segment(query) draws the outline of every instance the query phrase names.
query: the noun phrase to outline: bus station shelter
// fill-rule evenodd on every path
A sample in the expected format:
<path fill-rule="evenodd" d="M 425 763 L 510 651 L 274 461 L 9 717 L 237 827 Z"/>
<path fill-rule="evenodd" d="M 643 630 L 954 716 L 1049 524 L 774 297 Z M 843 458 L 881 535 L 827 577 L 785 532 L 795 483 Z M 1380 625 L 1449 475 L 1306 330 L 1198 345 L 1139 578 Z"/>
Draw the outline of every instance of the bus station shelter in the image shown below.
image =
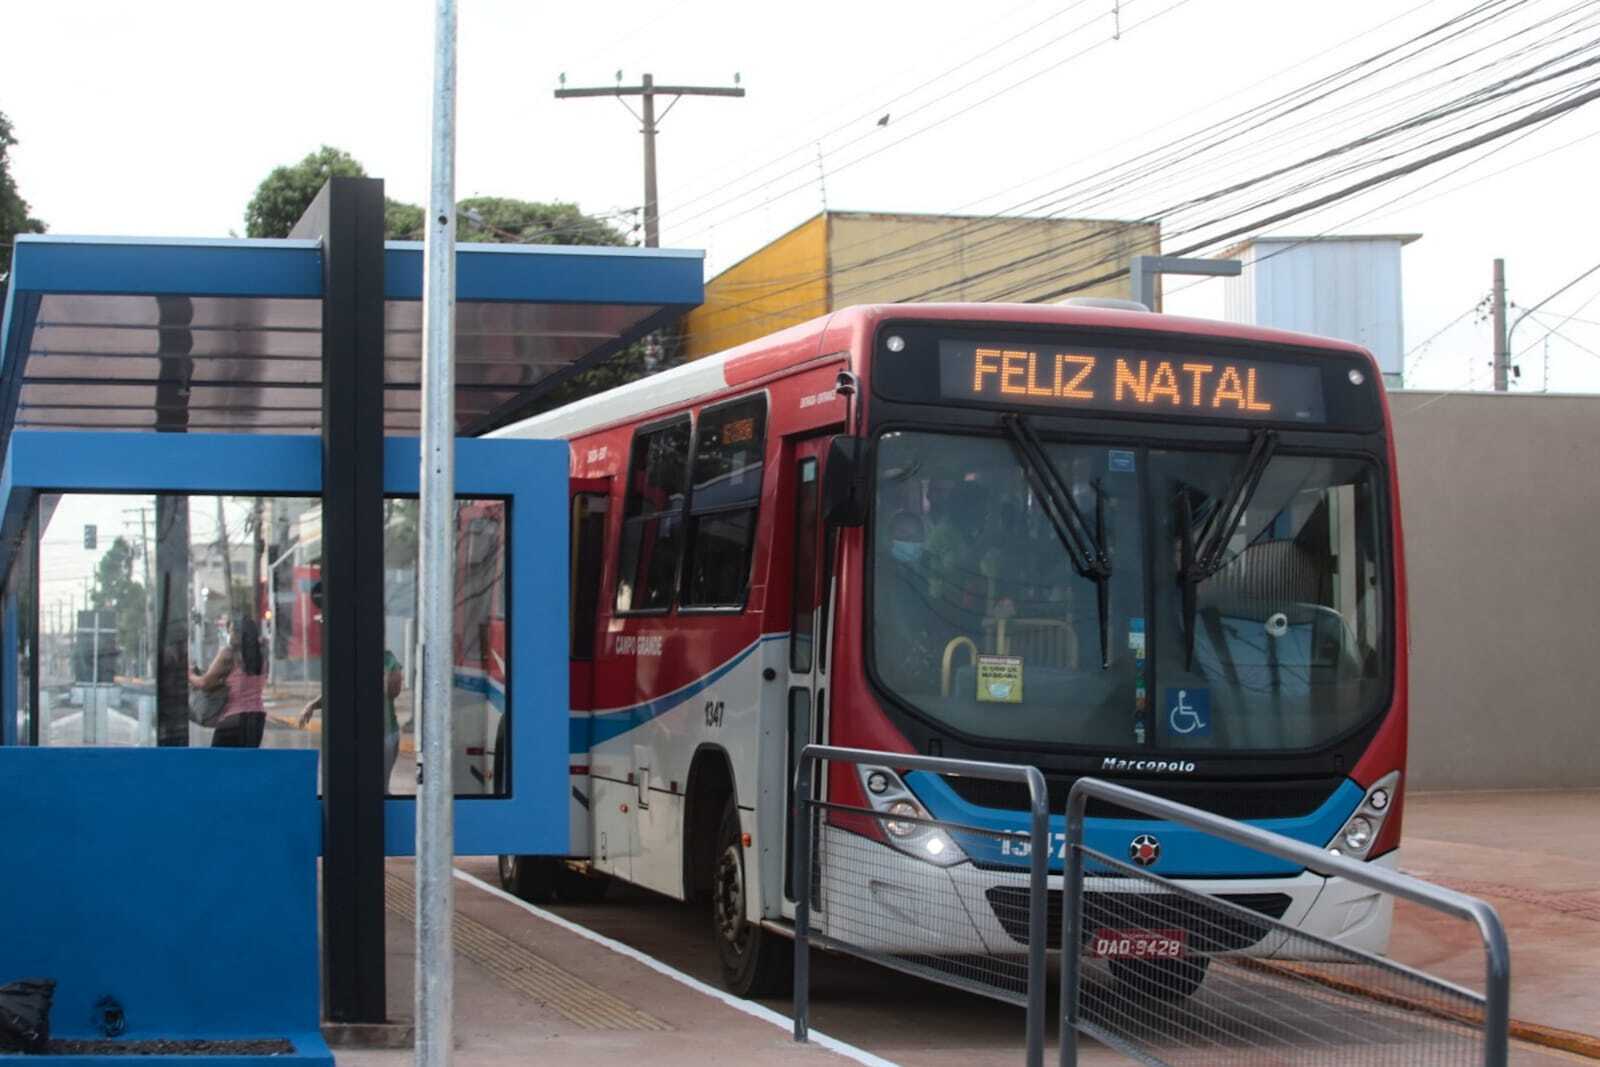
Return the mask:
<path fill-rule="evenodd" d="M 321 855 L 322 1007 L 330 1022 L 384 1021 L 384 857 L 412 851 L 413 801 L 397 788 L 394 678 L 418 635 L 394 622 L 414 589 L 393 559 L 416 534 L 404 521 L 418 488 L 423 255 L 420 243 L 385 242 L 382 181 L 333 178 L 287 240 L 18 237 L 0 331 L 0 572 L 5 578 L 0 674 L 0 809 L 8 812 L 8 838 L 0 847 L 0 940 L 35 949 L 38 966 L 60 962 L 57 1029 L 65 1035 L 93 1013 L 78 1001 L 126 988 L 125 1037 L 316 1029 L 316 859 Z M 481 737 L 457 756 L 456 844 L 462 854 L 567 851 L 566 444 L 476 438 L 526 413 L 552 389 L 674 320 L 702 300 L 702 254 L 669 249 L 459 244 L 455 381 L 458 523 L 457 693 L 476 694 Z M 224 598 L 249 604 L 265 629 L 272 670 L 322 698 L 321 737 L 296 751 L 204 752 L 188 712 L 190 670 L 203 670 L 215 644 L 204 596 L 220 582 Z M 130 498 L 142 604 L 77 612 L 72 626 L 45 599 L 62 523 L 82 496 Z M 298 1022 L 203 1013 L 208 983 L 237 990 L 239 959 L 260 959 L 257 981 L 284 994 L 243 998 Z M 109 915 L 122 932 L 91 947 L 69 944 L 86 908 Z M 195 519 L 215 496 L 216 539 Z M 228 523 L 254 540 L 232 543 Z"/>

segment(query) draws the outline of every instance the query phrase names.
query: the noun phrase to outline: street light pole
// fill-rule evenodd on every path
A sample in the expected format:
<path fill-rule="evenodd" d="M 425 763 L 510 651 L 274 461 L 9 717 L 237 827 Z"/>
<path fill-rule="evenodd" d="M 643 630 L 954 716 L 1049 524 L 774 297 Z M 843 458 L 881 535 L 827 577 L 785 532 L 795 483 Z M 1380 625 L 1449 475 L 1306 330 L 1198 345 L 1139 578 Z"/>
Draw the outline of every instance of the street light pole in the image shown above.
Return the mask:
<path fill-rule="evenodd" d="M 449 1067 L 453 1040 L 453 792 L 452 653 L 454 452 L 453 355 L 455 332 L 455 152 L 457 14 L 455 0 L 436 0 L 431 172 L 424 262 L 420 501 L 418 560 L 418 617 L 422 650 L 421 721 L 416 837 L 416 1062 L 419 1067 Z"/>

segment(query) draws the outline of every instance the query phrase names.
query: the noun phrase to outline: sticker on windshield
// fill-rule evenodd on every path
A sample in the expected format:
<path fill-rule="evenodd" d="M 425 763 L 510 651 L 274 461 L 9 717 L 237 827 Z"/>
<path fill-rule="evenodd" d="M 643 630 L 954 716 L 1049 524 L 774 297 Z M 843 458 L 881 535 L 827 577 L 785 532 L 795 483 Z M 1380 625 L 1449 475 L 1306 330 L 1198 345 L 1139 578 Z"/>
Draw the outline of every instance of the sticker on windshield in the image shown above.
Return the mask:
<path fill-rule="evenodd" d="M 1177 736 L 1209 737 L 1211 732 L 1210 693 L 1208 689 L 1192 687 L 1168 687 L 1164 690 L 1169 729 Z"/>
<path fill-rule="evenodd" d="M 1128 647 L 1135 659 L 1144 659 L 1146 650 L 1146 639 L 1144 622 L 1143 618 L 1131 618 L 1129 622 Z"/>
<path fill-rule="evenodd" d="M 979 655 L 976 662 L 977 686 L 977 701 L 988 702 L 1020 703 L 1022 699 L 1023 661 L 1021 657 Z"/>
<path fill-rule="evenodd" d="M 1119 450 L 1113 449 L 1108 451 L 1108 458 L 1109 470 L 1114 473 L 1134 473 L 1136 469 L 1135 458 L 1135 452 L 1130 450 Z"/>

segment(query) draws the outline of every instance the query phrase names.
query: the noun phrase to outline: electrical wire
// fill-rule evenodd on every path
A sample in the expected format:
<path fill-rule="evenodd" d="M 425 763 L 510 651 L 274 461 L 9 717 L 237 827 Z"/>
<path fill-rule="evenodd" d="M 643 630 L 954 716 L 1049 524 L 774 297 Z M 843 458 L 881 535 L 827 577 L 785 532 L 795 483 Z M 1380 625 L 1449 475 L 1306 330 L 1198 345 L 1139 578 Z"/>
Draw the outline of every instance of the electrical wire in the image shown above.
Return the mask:
<path fill-rule="evenodd" d="M 1434 27 L 1428 31 L 1410 39 L 1412 41 L 1424 40 L 1430 36 L 1440 36 L 1441 32 L 1441 27 Z M 1358 70 L 1364 66 L 1369 65 L 1374 61 L 1376 57 L 1370 57 L 1367 59 L 1344 68 L 1345 71 Z M 1441 26 L 1449 26 L 1455 23 L 1459 23 L 1464 16 L 1457 16 Z M 1380 56 L 1392 56 L 1395 51 L 1395 48 L 1389 48 L 1378 54 Z M 897 253 L 902 255 L 908 252 L 917 250 L 914 245 L 910 248 L 897 250 Z M 1481 5 L 1474 11 L 1497 6 L 1493 4 L 1487 4 Z M 771 292 L 762 295 L 764 299 L 770 298 Z M 970 282 L 971 278 L 962 278 L 963 282 Z M 1260 111 L 1260 106 L 1250 110 L 1253 111 Z M 1321 79 L 1321 82 L 1326 82 L 1326 79 Z M 1575 10 L 1569 7 L 1568 11 Z M 1503 7 L 1506 5 L 1498 5 Z"/>
<path fill-rule="evenodd" d="M 1298 169 L 1305 170 L 1329 160 L 1339 160 L 1333 174 L 1348 174 L 1358 171 L 1361 165 L 1370 166 L 1374 162 L 1394 161 L 1400 154 L 1394 151 L 1364 160 L 1350 157 L 1359 147 L 1376 143 L 1382 137 L 1393 139 L 1411 132 L 1447 122 L 1454 117 L 1469 117 L 1470 122 L 1424 140 L 1424 145 L 1444 146 L 1428 157 L 1389 170 L 1351 187 L 1347 186 L 1332 197 L 1321 198 L 1308 204 L 1297 204 L 1274 220 L 1307 214 L 1376 186 L 1398 180 L 1422 168 L 1454 155 L 1470 152 L 1527 126 L 1546 124 L 1573 108 L 1588 102 L 1588 98 L 1574 100 L 1578 90 L 1584 87 L 1558 89 L 1533 101 L 1520 101 L 1487 117 L 1477 116 L 1473 109 L 1482 109 L 1486 104 L 1525 92 L 1531 87 L 1581 71 L 1587 64 L 1581 61 L 1564 69 L 1553 67 L 1557 59 L 1547 60 L 1485 86 L 1477 87 L 1455 98 L 1447 106 L 1434 108 L 1390 125 L 1331 152 L 1317 153 L 1298 162 Z M 1468 29 L 1481 28 L 1488 17 L 1499 17 L 1523 5 L 1490 2 L 1478 5 L 1469 11 L 1407 40 L 1427 42 L 1430 38 L 1442 39 L 1460 34 L 1464 17 L 1475 13 L 1481 16 L 1479 22 L 1466 24 Z M 1312 188 L 1320 181 L 1326 181 L 1326 174 L 1301 178 L 1287 193 L 1279 189 L 1274 196 L 1264 196 L 1236 211 L 1216 215 L 1184 228 L 1179 233 L 1192 233 L 1208 224 L 1213 226 L 1226 219 L 1239 217 L 1240 211 L 1260 210 L 1274 203 L 1280 203 L 1295 191 Z M 1496 120 L 1509 120 L 1489 131 L 1489 135 L 1454 144 L 1445 144 L 1450 136 L 1459 136 L 1463 130 L 1479 129 Z M 1025 228 L 1032 220 L 1002 219 L 997 223 L 994 217 L 979 217 L 967 230 L 974 233 L 981 226 L 1008 225 L 1015 229 Z M 726 306 L 736 308 L 744 304 L 762 303 L 771 306 L 774 297 L 783 292 L 781 287 L 776 293 L 768 283 L 758 297 Z M 744 328 L 749 319 L 782 319 L 786 311 L 791 309 L 777 308 L 748 316 L 747 322 L 731 325 L 728 329 Z M 1185 209 L 1212 203 L 1224 198 L 1216 189 L 1211 194 L 1182 203 Z M 920 250 L 916 242 L 877 259 L 906 258 Z M 1579 4 L 1567 8 L 1538 25 L 1545 25 L 1563 16 L 1592 9 L 1592 5 Z M 1309 88 L 1301 87 L 1277 99 L 1289 101 L 1288 106 L 1296 106 Z M 1235 195 L 1242 190 L 1257 187 L 1263 183 L 1259 181 L 1235 184 L 1220 191 Z M 1548 45 L 1549 40 L 1542 39 L 1524 46 L 1513 54 L 1528 54 L 1531 50 Z M 1374 56 L 1348 66 L 1342 71 L 1359 71 L 1373 64 Z M 1106 168 L 1101 172 L 1111 185 L 1116 179 L 1115 168 Z M 1211 148 L 1215 150 L 1229 144 L 1225 138 L 1214 136 Z M 809 279 L 798 278 L 786 288 L 791 290 L 804 287 Z M 976 279 L 969 274 L 950 285 L 971 285 Z M 1584 27 L 1570 23 L 1565 29 L 1568 37 Z M 1277 173 L 1280 177 L 1294 172 L 1295 167 L 1280 167 Z M 1433 69 L 1460 63 L 1465 57 L 1459 56 Z M 1228 119 L 1209 128 L 1226 131 Z M 1319 88 L 1327 87 L 1329 81 L 1325 78 L 1311 84 Z M 1395 47 L 1380 51 L 1379 56 L 1394 56 Z M 1128 226 L 1149 225 L 1149 220 L 1133 220 Z M 1547 105 L 1544 111 L 1528 110 L 1538 103 Z M 1072 263 L 1072 272 L 1081 272 L 1083 263 Z M 1245 114 L 1260 113 L 1263 105 L 1257 105 Z M 1191 138 L 1183 138 L 1176 142 L 1180 150 Z M 1525 27 L 1511 36 L 1530 33 L 1532 28 Z M 1564 53 L 1569 58 L 1584 49 L 1578 48 Z M 1454 33 L 1447 34 L 1441 27 L 1456 26 Z M 1481 72 L 1494 64 L 1488 63 L 1473 69 Z M 1019 264 L 1010 260 L 1007 264 L 1013 272 Z M 1484 54 L 1485 49 L 1478 49 L 1468 55 Z M 1405 58 L 1422 53 L 1420 47 Z M 1251 223 L 1251 227 L 1263 224 L 1259 219 Z M 1401 197 L 1416 195 L 1413 189 Z M 913 271 L 924 266 L 919 263 L 912 266 Z M 988 294 L 990 299 L 1007 294 Z M 1307 123 L 1314 122 L 1315 116 L 1307 117 Z M 1455 82 L 1465 75 L 1450 79 Z M 1083 287 L 1074 285 L 1069 291 Z M 836 266 L 835 275 L 841 271 Z M 1213 243 L 1219 238 L 1212 236 Z M 1368 98 L 1379 96 L 1375 93 Z"/>

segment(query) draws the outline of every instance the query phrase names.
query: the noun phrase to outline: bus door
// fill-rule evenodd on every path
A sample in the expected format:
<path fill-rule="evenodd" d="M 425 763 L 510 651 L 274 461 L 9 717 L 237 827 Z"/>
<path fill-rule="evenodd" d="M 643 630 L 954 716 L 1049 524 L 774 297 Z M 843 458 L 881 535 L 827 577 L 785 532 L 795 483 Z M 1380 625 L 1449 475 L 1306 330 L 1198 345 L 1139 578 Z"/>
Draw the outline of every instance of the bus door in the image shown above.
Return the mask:
<path fill-rule="evenodd" d="M 605 555 L 605 538 L 610 499 L 610 478 L 570 479 L 569 626 L 569 697 L 574 721 L 583 723 L 583 730 L 571 730 L 572 746 L 569 761 L 572 783 L 569 847 L 573 856 L 589 856 L 591 851 L 591 825 L 588 808 L 590 793 L 590 713 L 595 708 L 594 679 L 598 616 Z"/>
<path fill-rule="evenodd" d="M 827 673 L 828 593 L 831 582 L 829 561 L 832 539 L 821 520 L 821 482 L 831 434 L 801 440 L 793 450 L 791 487 L 794 494 L 793 562 L 791 614 L 788 645 L 787 736 L 784 872 L 785 900 L 793 902 L 791 842 L 793 838 L 793 787 L 799 752 L 807 743 L 822 742 L 827 738 Z M 825 776 L 817 775 L 819 792 Z"/>

